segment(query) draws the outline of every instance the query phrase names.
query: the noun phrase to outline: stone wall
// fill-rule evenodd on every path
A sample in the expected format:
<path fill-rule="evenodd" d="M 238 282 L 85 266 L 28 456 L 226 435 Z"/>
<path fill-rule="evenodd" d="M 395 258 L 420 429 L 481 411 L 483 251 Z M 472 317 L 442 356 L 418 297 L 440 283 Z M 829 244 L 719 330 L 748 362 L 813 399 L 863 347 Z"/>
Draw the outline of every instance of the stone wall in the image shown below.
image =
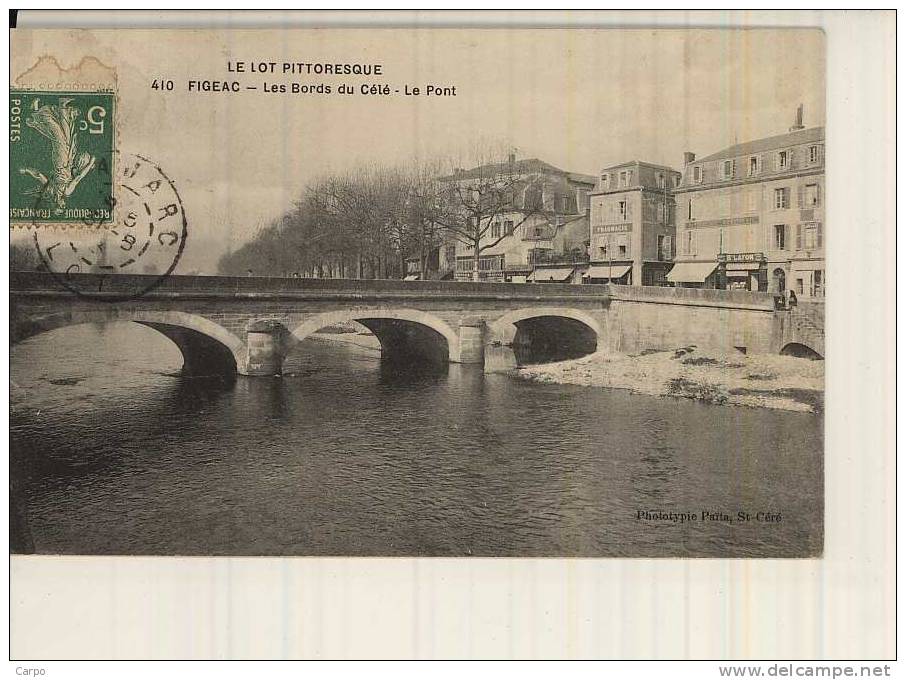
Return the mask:
<path fill-rule="evenodd" d="M 770 353 L 779 351 L 779 341 L 772 296 L 768 294 L 721 290 L 617 286 L 610 286 L 612 297 L 607 322 L 607 336 L 611 349 L 623 352 L 636 352 L 648 349 L 671 349 L 695 344 L 700 349 L 727 351 L 741 348 L 747 353 Z"/>

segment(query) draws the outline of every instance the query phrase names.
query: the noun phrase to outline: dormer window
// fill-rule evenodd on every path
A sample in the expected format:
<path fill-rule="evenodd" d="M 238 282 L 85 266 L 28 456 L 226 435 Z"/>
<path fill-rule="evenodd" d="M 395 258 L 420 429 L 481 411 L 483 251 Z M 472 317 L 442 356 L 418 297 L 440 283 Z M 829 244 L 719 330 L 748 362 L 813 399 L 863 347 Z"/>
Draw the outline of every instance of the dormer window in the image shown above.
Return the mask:
<path fill-rule="evenodd" d="M 815 164 L 819 163 L 820 157 L 820 151 L 818 145 L 813 145 L 808 147 L 808 159 L 810 164 Z"/>
<path fill-rule="evenodd" d="M 722 165 L 722 175 L 724 179 L 732 179 L 735 175 L 735 171 L 736 165 L 735 160 L 725 160 Z"/>
<path fill-rule="evenodd" d="M 628 172 L 626 171 L 621 171 L 619 175 L 620 181 L 620 187 L 624 187 L 628 186 Z"/>
<path fill-rule="evenodd" d="M 695 166 L 693 169 L 693 181 L 696 183 L 701 183 L 703 175 L 701 166 Z"/>
<path fill-rule="evenodd" d="M 604 189 L 608 189 L 610 184 L 610 174 L 608 173 L 604 173 L 606 174 L 602 174 L 601 178 L 602 186 Z"/>
<path fill-rule="evenodd" d="M 779 151 L 777 154 L 777 170 L 783 170 L 788 168 L 790 164 L 790 156 L 788 151 Z"/>
<path fill-rule="evenodd" d="M 666 179 L 663 173 L 658 173 L 656 177 L 657 185 L 658 189 L 662 189 L 666 187 Z"/>
<path fill-rule="evenodd" d="M 748 175 L 749 177 L 757 175 L 761 169 L 760 164 L 760 160 L 758 156 L 751 156 L 748 161 Z"/>

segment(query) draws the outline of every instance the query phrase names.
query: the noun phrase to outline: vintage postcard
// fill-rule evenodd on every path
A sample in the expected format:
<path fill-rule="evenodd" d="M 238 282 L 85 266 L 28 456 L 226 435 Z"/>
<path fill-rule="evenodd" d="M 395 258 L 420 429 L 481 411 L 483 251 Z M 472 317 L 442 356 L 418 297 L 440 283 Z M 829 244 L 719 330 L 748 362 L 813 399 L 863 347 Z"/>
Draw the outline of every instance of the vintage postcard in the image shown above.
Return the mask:
<path fill-rule="evenodd" d="M 40 555 L 817 558 L 824 550 L 825 243 L 839 236 L 825 189 L 825 36 L 818 29 L 344 29 L 276 30 L 13 30 L 10 82 L 11 553 Z"/>

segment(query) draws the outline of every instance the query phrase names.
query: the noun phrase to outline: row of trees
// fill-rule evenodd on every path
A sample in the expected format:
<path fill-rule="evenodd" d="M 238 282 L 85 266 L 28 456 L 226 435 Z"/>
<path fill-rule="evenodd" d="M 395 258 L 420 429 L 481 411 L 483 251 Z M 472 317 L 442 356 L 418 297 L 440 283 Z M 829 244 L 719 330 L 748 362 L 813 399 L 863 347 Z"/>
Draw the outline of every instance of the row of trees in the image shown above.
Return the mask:
<path fill-rule="evenodd" d="M 425 274 L 430 253 L 443 243 L 459 242 L 465 245 L 473 257 L 473 277 L 477 280 L 480 253 L 495 245 L 532 216 L 543 212 L 539 178 L 521 174 L 512 159 L 506 163 L 479 162 L 475 170 L 445 172 L 441 163 L 415 164 L 405 167 L 366 166 L 344 174 L 325 176 L 309 185 L 287 213 L 261 230 L 251 242 L 221 258 L 220 272 L 227 275 L 293 275 L 350 278 L 398 278 L 405 275 L 409 259 L 418 258 Z M 502 223 L 505 218 L 512 221 L 511 231 L 491 232 L 492 225 Z"/>

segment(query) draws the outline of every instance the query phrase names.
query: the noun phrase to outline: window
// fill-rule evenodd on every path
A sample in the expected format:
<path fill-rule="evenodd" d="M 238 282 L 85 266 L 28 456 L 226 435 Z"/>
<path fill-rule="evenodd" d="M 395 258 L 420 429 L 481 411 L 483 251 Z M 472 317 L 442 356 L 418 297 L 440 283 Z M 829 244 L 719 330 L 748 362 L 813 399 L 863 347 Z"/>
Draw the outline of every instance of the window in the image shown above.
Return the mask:
<path fill-rule="evenodd" d="M 479 271 L 497 271 L 501 269 L 502 259 L 500 256 L 491 256 L 489 257 L 481 257 L 479 260 Z"/>
<path fill-rule="evenodd" d="M 514 232 L 514 224 L 512 220 L 505 220 L 504 224 L 504 228 L 506 235 L 512 235 Z"/>
<path fill-rule="evenodd" d="M 796 289 L 799 295 L 802 296 L 804 295 L 804 280 L 801 278 L 797 278 L 796 281 Z"/>
<path fill-rule="evenodd" d="M 759 156 L 753 156 L 749 158 L 748 172 L 748 176 L 753 176 L 758 174 L 760 170 L 759 163 Z"/>
<path fill-rule="evenodd" d="M 624 187 L 628 186 L 628 181 L 627 172 L 625 171 L 621 171 L 619 176 L 620 178 L 620 187 Z"/>
<path fill-rule="evenodd" d="M 800 230 L 804 231 L 803 238 L 797 237 L 797 249 L 800 249 L 800 239 L 805 250 L 814 250 L 823 248 L 823 236 L 821 223 L 811 223 L 803 225 L 798 225 Z"/>
<path fill-rule="evenodd" d="M 691 196 L 690 196 L 688 204 L 688 219 L 690 220 L 694 219 L 693 214 L 693 202 Z"/>
<path fill-rule="evenodd" d="M 819 190 L 817 184 L 809 184 L 805 186 L 804 197 L 804 203 L 803 207 L 807 209 L 819 206 Z"/>
<path fill-rule="evenodd" d="M 624 221 L 628 219 L 628 206 L 627 201 L 619 201 L 618 208 L 619 218 Z"/>
<path fill-rule="evenodd" d="M 626 257 L 627 253 L 627 247 L 625 244 L 621 244 L 620 246 L 619 244 L 619 255 L 622 257 Z"/>
<path fill-rule="evenodd" d="M 779 224 L 774 226 L 774 246 L 776 250 L 786 250 L 786 225 Z"/>
<path fill-rule="evenodd" d="M 781 151 L 777 153 L 776 160 L 776 168 L 779 170 L 787 169 L 789 166 L 789 160 L 790 160 L 788 151 Z"/>
<path fill-rule="evenodd" d="M 543 197 L 542 188 L 535 186 L 526 188 L 524 196 L 525 207 L 528 209 L 543 209 Z"/>
<path fill-rule="evenodd" d="M 501 226 L 499 222 L 494 222 L 491 228 L 491 232 L 490 237 L 493 239 L 500 238 L 501 234 Z"/>
<path fill-rule="evenodd" d="M 657 185 L 658 188 L 662 189 L 666 187 L 666 182 L 665 177 L 663 173 L 658 173 L 656 177 Z"/>
<path fill-rule="evenodd" d="M 609 189 L 610 179 L 610 173 L 606 173 L 601 176 L 602 187 L 605 189 Z"/>
<path fill-rule="evenodd" d="M 736 166 L 735 160 L 727 160 L 723 162 L 722 169 L 722 175 L 724 179 L 731 179 L 735 176 L 735 172 Z"/>
<path fill-rule="evenodd" d="M 674 175 L 673 180 L 674 180 L 673 184 L 674 188 L 679 187 L 680 183 L 681 177 L 680 175 Z"/>
<path fill-rule="evenodd" d="M 774 205 L 775 209 L 782 209 L 789 208 L 789 197 L 790 191 L 788 187 L 778 188 L 774 190 Z"/>
<path fill-rule="evenodd" d="M 693 169 L 693 178 L 694 182 L 698 183 L 702 183 L 702 170 L 701 166 L 695 166 Z"/>
<path fill-rule="evenodd" d="M 808 147 L 808 159 L 810 164 L 818 164 L 820 157 L 819 146 L 815 145 Z"/>
<path fill-rule="evenodd" d="M 537 226 L 534 229 L 534 237 L 539 238 L 543 236 L 543 227 Z"/>
<path fill-rule="evenodd" d="M 657 261 L 663 261 L 666 259 L 665 246 L 665 240 L 667 237 L 663 235 L 657 235 Z"/>
<path fill-rule="evenodd" d="M 691 230 L 686 232 L 685 249 L 685 255 L 692 255 L 696 254 L 695 249 L 695 233 Z"/>

